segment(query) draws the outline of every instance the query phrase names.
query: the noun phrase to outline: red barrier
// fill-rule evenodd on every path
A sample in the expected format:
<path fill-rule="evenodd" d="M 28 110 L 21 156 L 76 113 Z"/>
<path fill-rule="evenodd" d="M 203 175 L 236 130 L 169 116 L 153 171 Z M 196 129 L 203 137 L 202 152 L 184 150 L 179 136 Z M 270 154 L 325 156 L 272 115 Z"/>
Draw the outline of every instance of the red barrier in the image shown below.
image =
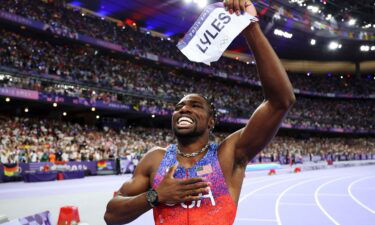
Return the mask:
<path fill-rule="evenodd" d="M 268 174 L 269 176 L 276 175 L 276 171 L 277 170 L 271 169 Z"/>
<path fill-rule="evenodd" d="M 301 168 L 300 167 L 296 167 L 294 170 L 294 173 L 300 173 L 301 172 Z"/>
<path fill-rule="evenodd" d="M 79 211 L 78 213 L 78 208 L 73 206 L 65 206 L 60 209 L 60 212 L 58 220 L 58 225 L 70 225 L 77 224 L 80 222 Z"/>
<path fill-rule="evenodd" d="M 60 173 L 57 173 L 57 180 L 64 180 L 64 174 L 62 172 L 58 172 Z"/>

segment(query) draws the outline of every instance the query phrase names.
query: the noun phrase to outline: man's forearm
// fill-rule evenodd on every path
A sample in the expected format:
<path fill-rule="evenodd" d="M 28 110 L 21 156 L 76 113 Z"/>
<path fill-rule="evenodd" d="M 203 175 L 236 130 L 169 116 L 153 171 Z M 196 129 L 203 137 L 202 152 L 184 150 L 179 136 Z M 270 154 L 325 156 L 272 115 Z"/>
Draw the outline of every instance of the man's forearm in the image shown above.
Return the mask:
<path fill-rule="evenodd" d="M 137 196 L 130 197 L 126 197 L 120 196 L 114 198 L 108 203 L 106 212 L 104 218 L 107 224 L 108 225 L 116 225 L 129 223 L 133 221 L 141 215 L 151 209 L 151 208 L 146 199 L 146 192 Z"/>
<path fill-rule="evenodd" d="M 266 100 L 269 100 L 273 105 L 277 107 L 288 108 L 294 103 L 295 97 L 293 92 L 293 88 L 290 82 L 286 72 L 278 57 L 263 33 L 260 28 L 259 23 L 254 23 L 256 24 L 252 24 L 247 28 L 243 32 L 252 51 L 255 57 L 257 63 L 257 67 Z"/>

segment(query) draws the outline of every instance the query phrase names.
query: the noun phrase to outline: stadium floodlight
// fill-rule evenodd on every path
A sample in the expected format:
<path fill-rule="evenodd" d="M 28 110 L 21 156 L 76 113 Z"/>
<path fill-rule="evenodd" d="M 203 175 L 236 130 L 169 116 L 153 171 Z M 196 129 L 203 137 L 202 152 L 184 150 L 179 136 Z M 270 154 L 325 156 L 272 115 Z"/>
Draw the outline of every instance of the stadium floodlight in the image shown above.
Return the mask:
<path fill-rule="evenodd" d="M 201 8 L 205 8 L 203 7 L 207 6 L 208 2 L 207 0 L 196 0 L 197 5 Z"/>
<path fill-rule="evenodd" d="M 288 32 L 277 29 L 275 29 L 274 32 L 275 35 L 290 39 L 291 38 L 293 37 L 293 34 Z"/>
<path fill-rule="evenodd" d="M 371 49 L 371 51 L 375 51 L 375 46 L 372 46 Z"/>
<path fill-rule="evenodd" d="M 327 22 L 328 21 L 332 19 L 332 15 L 330 14 L 328 14 L 326 18 Z"/>
<path fill-rule="evenodd" d="M 338 50 L 336 49 L 340 48 L 340 44 L 337 42 L 334 41 L 330 42 L 330 44 L 328 46 L 329 49 L 332 50 Z"/>
<path fill-rule="evenodd" d="M 63 112 L 63 116 L 67 116 L 67 113 L 65 112 Z"/>
<path fill-rule="evenodd" d="M 369 24 L 362 26 L 362 28 L 367 29 L 372 27 L 372 24 L 370 22 Z"/>
<path fill-rule="evenodd" d="M 92 112 L 95 112 L 96 110 L 95 106 L 94 108 L 93 106 L 91 109 Z"/>
<path fill-rule="evenodd" d="M 307 9 L 314 13 L 320 12 L 319 11 L 319 7 L 311 5 L 307 6 Z"/>
<path fill-rule="evenodd" d="M 24 110 L 25 113 L 28 113 L 29 111 L 28 107 L 27 109 L 26 107 Z"/>
<path fill-rule="evenodd" d="M 314 46 L 315 44 L 316 46 L 316 40 L 315 39 L 311 39 L 310 42 L 310 44 Z"/>
<path fill-rule="evenodd" d="M 57 102 L 53 103 L 53 107 L 57 107 L 59 105 L 56 103 Z"/>
<path fill-rule="evenodd" d="M 10 98 L 8 96 L 5 100 L 6 102 L 10 102 Z"/>
<path fill-rule="evenodd" d="M 100 119 L 100 116 L 98 115 L 96 115 L 96 119 Z"/>
<path fill-rule="evenodd" d="M 151 117 L 154 118 L 155 118 L 155 115 L 153 113 Z"/>
<path fill-rule="evenodd" d="M 356 19 L 350 19 L 348 22 L 349 27 L 350 26 L 354 26 L 356 23 L 357 22 Z"/>
<path fill-rule="evenodd" d="M 360 51 L 365 52 L 371 51 L 370 50 L 370 46 L 366 45 L 362 45 L 360 48 Z"/>

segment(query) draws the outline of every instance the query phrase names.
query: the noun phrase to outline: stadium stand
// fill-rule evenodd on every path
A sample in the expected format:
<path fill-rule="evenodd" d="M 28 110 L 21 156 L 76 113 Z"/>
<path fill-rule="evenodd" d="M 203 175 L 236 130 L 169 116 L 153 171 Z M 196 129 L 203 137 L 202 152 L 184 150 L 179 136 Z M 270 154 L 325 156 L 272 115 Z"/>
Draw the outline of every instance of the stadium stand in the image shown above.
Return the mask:
<path fill-rule="evenodd" d="M 262 94 L 258 86 L 213 76 L 203 76 L 199 71 L 205 70 L 206 66 L 189 62 L 175 49 L 176 39 L 157 38 L 128 25 L 115 23 L 90 14 L 84 14 L 79 10 L 68 7 L 63 1 L 10 1 L 6 0 L 0 7 L 4 11 L 88 36 L 121 45 L 131 53 L 143 54 L 150 53 L 178 61 L 186 65 L 186 69 L 177 69 L 168 65 L 149 63 L 136 57 L 120 54 L 104 49 L 53 36 L 45 32 L 41 35 L 31 32 L 27 33 L 12 26 L 1 27 L 0 52 L 0 68 L 3 73 L 0 77 L 0 87 L 33 90 L 62 97 L 66 96 L 84 98 L 94 101 L 100 100 L 104 102 L 129 104 L 133 110 L 148 106 L 161 110 L 168 116 L 173 111 L 175 102 L 184 94 L 205 91 L 205 95 L 212 99 L 218 109 L 219 117 L 243 118 L 248 116 L 262 100 Z M 58 160 L 91 160 L 110 159 L 129 154 L 142 154 L 155 145 L 165 146 L 172 142 L 173 138 L 168 130 L 155 128 L 129 128 L 118 131 L 105 127 L 99 129 L 82 125 L 32 118 L 21 118 L 7 115 L 3 118 L 2 131 L 4 137 L 1 150 L 3 163 L 23 161 L 25 162 L 48 161 L 50 154 L 58 154 Z M 343 94 L 349 98 L 318 97 L 307 94 L 298 94 L 298 101 L 284 122 L 308 132 L 312 129 L 348 129 L 352 132 L 359 131 L 374 131 L 375 101 L 370 97 L 375 93 L 373 76 L 347 74 L 343 76 L 336 74 L 318 75 L 310 74 L 290 74 L 291 81 L 297 89 L 311 92 Z M 343 158 L 350 159 L 373 153 L 373 139 L 342 139 L 313 138 L 309 141 L 296 139 L 291 137 L 279 137 L 263 153 L 276 160 L 279 154 L 296 154 L 306 157 L 312 154 L 316 155 L 333 154 L 344 154 Z M 257 82 L 255 65 L 227 58 L 223 58 L 209 69 L 211 73 L 223 73 Z M 94 136 L 97 142 L 89 142 Z M 79 132 L 83 132 L 79 137 L 74 136 Z M 40 132 L 45 136 L 36 137 Z M 108 144 L 107 138 L 114 139 Z M 31 137 L 27 138 L 29 134 L 35 134 Z"/>
<path fill-rule="evenodd" d="M 112 160 L 119 157 L 126 157 L 139 158 L 150 149 L 156 145 L 165 147 L 170 144 L 174 143 L 174 138 L 170 129 L 134 127 L 126 127 L 119 130 L 106 127 L 99 128 L 92 126 L 43 119 L 15 117 L 12 118 L 1 116 L 0 134 L 2 138 L 0 146 L 0 153 L 1 163 L 37 162 L 72 161 L 89 161 Z M 290 137 L 277 137 L 253 162 L 272 162 L 289 163 L 289 158 L 296 158 L 298 162 L 307 161 L 312 161 L 315 156 L 325 159 L 332 157 L 339 161 L 367 159 L 375 159 L 375 140 L 371 138 L 364 138 L 356 139 L 350 138 L 343 140 L 339 138 L 318 138 L 314 137 L 302 139 L 298 139 Z M 215 133 L 211 140 L 220 143 L 229 133 Z"/>
<path fill-rule="evenodd" d="M 1 65 L 14 68 L 20 71 L 32 72 L 38 75 L 47 74 L 55 76 L 61 79 L 88 85 L 99 88 L 105 88 L 109 92 L 97 93 L 98 97 L 86 93 L 86 97 L 116 102 L 120 98 L 115 94 L 108 93 L 114 90 L 120 92 L 126 96 L 123 101 L 128 101 L 131 94 L 141 96 L 147 101 L 152 96 L 163 100 L 156 101 L 158 107 L 173 111 L 173 105 L 180 96 L 188 93 L 206 90 L 205 95 L 214 100 L 220 112 L 233 117 L 247 117 L 262 100 L 262 94 L 259 89 L 247 85 L 235 84 L 238 88 L 232 88 L 233 83 L 200 76 L 191 77 L 189 72 L 181 72 L 165 67 L 146 66 L 138 62 L 117 58 L 104 51 L 88 47 L 61 45 L 49 41 L 41 40 L 11 32 L 3 31 L 2 35 L 0 54 L 2 56 L 0 61 Z M 298 102 L 287 118 L 287 122 L 293 125 L 299 125 L 320 128 L 328 128 L 373 129 L 374 113 L 374 101 L 370 99 L 353 99 L 349 101 L 336 99 L 317 99 L 304 96 L 298 96 Z M 55 83 L 41 82 L 31 78 L 24 79 L 3 79 L 2 86 L 11 86 L 36 90 L 56 93 L 82 97 L 82 92 L 75 88 L 66 90 L 64 85 L 59 85 Z M 142 100 L 138 100 L 140 106 L 145 104 Z M 256 72 L 252 66 L 250 71 Z M 131 100 L 136 104 L 137 100 Z"/>

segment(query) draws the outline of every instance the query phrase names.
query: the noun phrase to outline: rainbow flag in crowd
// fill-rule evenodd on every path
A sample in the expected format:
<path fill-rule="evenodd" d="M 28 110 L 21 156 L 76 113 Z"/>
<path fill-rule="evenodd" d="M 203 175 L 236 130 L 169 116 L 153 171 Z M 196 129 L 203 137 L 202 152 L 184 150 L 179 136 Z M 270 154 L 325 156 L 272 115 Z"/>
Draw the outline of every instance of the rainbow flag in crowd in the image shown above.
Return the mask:
<path fill-rule="evenodd" d="M 4 175 L 9 177 L 13 176 L 18 175 L 19 168 L 17 164 L 6 164 L 8 165 L 4 165 Z"/>
<path fill-rule="evenodd" d="M 98 161 L 97 164 L 98 170 L 103 170 L 107 168 L 107 163 L 104 159 L 103 161 Z"/>

